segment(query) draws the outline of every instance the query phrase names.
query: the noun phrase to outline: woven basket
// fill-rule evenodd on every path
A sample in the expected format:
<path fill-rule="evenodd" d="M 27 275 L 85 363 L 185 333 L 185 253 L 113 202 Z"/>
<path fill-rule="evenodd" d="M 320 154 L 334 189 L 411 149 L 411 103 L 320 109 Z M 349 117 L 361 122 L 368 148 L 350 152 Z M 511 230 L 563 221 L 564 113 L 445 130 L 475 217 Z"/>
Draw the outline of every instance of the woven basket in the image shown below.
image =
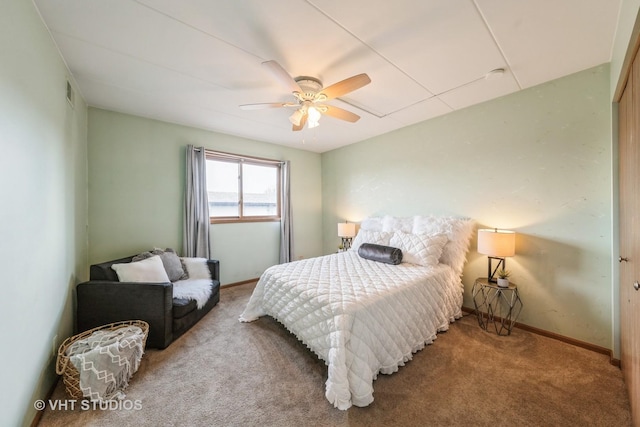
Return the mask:
<path fill-rule="evenodd" d="M 56 373 L 63 376 L 63 381 L 68 394 L 73 398 L 78 400 L 83 399 L 83 393 L 80 387 L 79 381 L 80 375 L 77 369 L 70 361 L 70 357 L 66 354 L 68 347 L 77 341 L 88 337 L 94 332 L 100 330 L 116 330 L 123 327 L 134 326 L 140 327 L 143 332 L 143 349 L 145 346 L 149 327 L 148 323 L 140 320 L 133 320 L 129 321 L 121 321 L 97 327 L 86 331 L 68 338 L 61 344 L 58 350 L 56 365 Z"/>

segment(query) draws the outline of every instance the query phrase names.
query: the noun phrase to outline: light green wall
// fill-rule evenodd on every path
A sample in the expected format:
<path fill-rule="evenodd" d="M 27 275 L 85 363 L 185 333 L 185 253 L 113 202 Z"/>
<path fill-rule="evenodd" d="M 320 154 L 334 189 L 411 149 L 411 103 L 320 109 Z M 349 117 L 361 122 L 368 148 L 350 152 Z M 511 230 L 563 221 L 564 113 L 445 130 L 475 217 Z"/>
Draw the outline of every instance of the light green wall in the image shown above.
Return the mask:
<path fill-rule="evenodd" d="M 321 215 L 321 170 L 319 154 L 271 144 L 94 108 L 89 108 L 89 262 L 95 263 L 133 254 L 155 247 L 172 247 L 181 252 L 182 239 L 185 148 L 188 144 L 231 153 L 291 161 L 294 244 L 294 258 L 318 256 L 322 252 Z M 259 277 L 266 268 L 279 262 L 279 222 L 241 224 L 219 224 L 211 226 L 212 257 L 221 261 L 221 281 L 223 285 Z"/>
<path fill-rule="evenodd" d="M 0 227 L 0 267 L 4 302 L 2 312 L 2 352 L 0 396 L 0 426 L 30 425 L 36 414 L 33 405 L 35 399 L 44 399 L 56 379 L 53 354 L 54 336 L 57 344 L 73 333 L 73 293 L 76 283 L 87 278 L 86 250 L 87 246 L 87 217 L 86 106 L 77 95 L 75 110 L 65 101 L 67 69 L 32 3 L 24 0 L 4 0 L 0 7 L 0 137 L 2 148 L 0 159 L 0 199 L 2 203 Z"/>
<path fill-rule="evenodd" d="M 524 309 L 519 320 L 526 324 L 608 348 L 612 343 L 611 212 L 611 111 L 608 64 L 595 68 L 323 154 L 322 164 L 324 251 L 332 252 L 338 243 L 334 225 L 340 220 L 359 221 L 367 216 L 388 215 L 404 216 L 438 214 L 472 217 L 482 226 L 517 230 L 517 255 L 507 261 L 524 302 Z M 475 235 L 464 273 L 465 305 L 471 308 L 470 289 L 476 277 L 486 276 L 487 257 L 477 255 Z"/>

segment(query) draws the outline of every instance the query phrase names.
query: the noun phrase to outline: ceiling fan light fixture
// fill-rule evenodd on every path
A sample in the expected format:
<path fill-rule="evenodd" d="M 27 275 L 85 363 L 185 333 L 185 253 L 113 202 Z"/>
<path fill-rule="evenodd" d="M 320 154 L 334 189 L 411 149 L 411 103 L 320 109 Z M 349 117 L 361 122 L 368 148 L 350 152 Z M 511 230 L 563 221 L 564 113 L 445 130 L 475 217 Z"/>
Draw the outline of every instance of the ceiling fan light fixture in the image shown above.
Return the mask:
<path fill-rule="evenodd" d="M 307 111 L 308 117 L 308 127 L 311 128 L 317 127 L 319 124 L 319 120 L 321 116 L 321 114 L 315 107 L 311 106 L 312 107 L 309 107 Z"/>
<path fill-rule="evenodd" d="M 300 126 L 301 121 L 304 114 L 301 110 L 302 109 L 297 109 L 299 110 L 294 111 L 292 115 L 289 117 L 289 121 L 294 125 L 296 126 Z"/>
<path fill-rule="evenodd" d="M 262 63 L 284 87 L 290 90 L 296 102 L 277 102 L 240 105 L 241 109 L 245 110 L 286 107 L 296 107 L 297 109 L 289 116 L 289 120 L 293 125 L 292 131 L 301 131 L 304 127 L 313 128 L 319 126 L 319 120 L 323 113 L 334 118 L 354 123 L 360 119 L 358 115 L 338 107 L 317 104 L 331 99 L 338 98 L 354 91 L 370 83 L 371 79 L 364 73 L 352 76 L 329 86 L 325 88 L 319 79 L 308 76 L 293 77 L 279 64 L 274 59 Z"/>

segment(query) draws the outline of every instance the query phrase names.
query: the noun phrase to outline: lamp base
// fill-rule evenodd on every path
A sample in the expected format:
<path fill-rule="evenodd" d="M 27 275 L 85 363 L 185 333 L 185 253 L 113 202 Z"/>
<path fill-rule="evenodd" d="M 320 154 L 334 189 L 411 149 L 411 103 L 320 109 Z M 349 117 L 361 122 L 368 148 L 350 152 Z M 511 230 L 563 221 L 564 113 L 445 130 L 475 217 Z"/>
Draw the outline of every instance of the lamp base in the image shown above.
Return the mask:
<path fill-rule="evenodd" d="M 342 246 L 345 251 L 351 248 L 352 240 L 352 238 L 350 237 L 342 237 Z"/>
<path fill-rule="evenodd" d="M 494 277 L 499 268 L 502 266 L 503 269 L 506 268 L 506 262 L 504 258 L 498 257 L 493 257 L 489 256 L 488 259 L 488 281 L 493 283 L 497 283 L 497 279 L 495 278 Z M 492 260 L 497 260 L 498 262 L 497 266 L 493 270 L 492 267 Z"/>

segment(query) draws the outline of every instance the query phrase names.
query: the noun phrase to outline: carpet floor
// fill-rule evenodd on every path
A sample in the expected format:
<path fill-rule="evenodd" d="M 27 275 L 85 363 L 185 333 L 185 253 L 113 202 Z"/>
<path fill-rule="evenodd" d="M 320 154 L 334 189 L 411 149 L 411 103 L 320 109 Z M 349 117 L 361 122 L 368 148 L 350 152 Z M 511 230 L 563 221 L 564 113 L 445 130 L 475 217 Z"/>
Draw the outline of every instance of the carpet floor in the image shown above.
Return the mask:
<path fill-rule="evenodd" d="M 620 370 L 610 364 L 607 356 L 517 329 L 507 338 L 481 330 L 473 316 L 466 316 L 452 324 L 448 332 L 439 334 L 436 341 L 414 355 L 413 359 L 393 375 L 380 375 L 374 383 L 374 401 L 368 408 L 353 407 L 346 411 L 337 410 L 323 397 L 327 371 L 324 364 L 281 325 L 268 316 L 248 324 L 237 321 L 253 289 L 253 284 L 222 289 L 220 303 L 187 333 L 164 350 L 148 350 L 126 391 L 127 397 L 117 405 L 92 407 L 87 401 L 75 403 L 75 408 L 51 410 L 51 403 L 67 401 L 64 386 L 59 382 L 40 420 L 39 426 L 409 426 L 631 426 L 630 406 Z"/>

